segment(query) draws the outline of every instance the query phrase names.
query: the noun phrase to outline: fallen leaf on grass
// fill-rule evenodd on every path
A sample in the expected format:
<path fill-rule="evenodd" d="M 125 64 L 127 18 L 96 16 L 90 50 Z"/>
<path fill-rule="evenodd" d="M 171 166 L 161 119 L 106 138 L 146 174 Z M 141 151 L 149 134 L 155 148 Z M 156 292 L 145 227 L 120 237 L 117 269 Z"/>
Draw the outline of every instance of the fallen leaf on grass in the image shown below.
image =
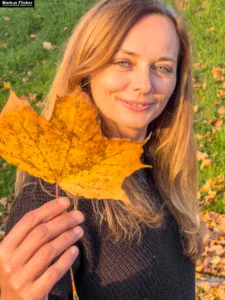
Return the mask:
<path fill-rule="evenodd" d="M 208 30 L 212 32 L 213 31 L 215 31 L 215 26 L 214 28 L 213 26 L 208 29 Z"/>
<path fill-rule="evenodd" d="M 49 50 L 48 51 L 53 49 L 55 47 L 49 42 L 43 42 L 43 47 L 45 50 Z"/>
<path fill-rule="evenodd" d="M 200 168 L 201 170 L 206 167 L 210 167 L 211 166 L 212 160 L 210 159 L 206 159 L 202 160 L 202 162 Z"/>
<path fill-rule="evenodd" d="M 202 88 L 204 91 L 207 87 L 207 84 L 205 83 L 202 84 Z"/>
<path fill-rule="evenodd" d="M 204 137 L 202 135 L 198 134 L 196 134 L 196 138 L 199 140 L 202 140 Z"/>
<path fill-rule="evenodd" d="M 219 118 L 217 118 L 211 121 L 211 125 L 215 126 L 214 127 L 213 129 L 212 127 L 212 130 L 216 128 L 216 129 L 221 128 L 222 124 L 223 124 L 223 120 Z"/>
<path fill-rule="evenodd" d="M 3 204 L 1 205 L 6 206 L 7 202 L 7 197 L 2 197 L 4 198 L 0 198 L 0 204 Z"/>
<path fill-rule="evenodd" d="M 225 98 L 225 90 L 219 90 L 217 96 L 217 97 L 221 98 Z"/>
<path fill-rule="evenodd" d="M 214 67 L 213 65 L 212 71 L 211 71 L 213 76 L 216 81 L 224 81 L 224 76 L 223 76 L 225 72 L 225 69 L 218 67 Z"/>
<path fill-rule="evenodd" d="M 23 78 L 22 79 L 23 83 L 25 83 L 29 81 L 29 78 L 27 77 Z"/>
<path fill-rule="evenodd" d="M 31 39 L 34 39 L 38 36 L 35 34 L 31 34 L 29 35 Z"/>
<path fill-rule="evenodd" d="M 196 113 L 198 110 L 198 105 L 194 105 L 193 108 L 194 113 Z"/>
<path fill-rule="evenodd" d="M 35 103 L 35 106 L 38 107 L 43 107 L 43 105 L 44 105 L 42 101 L 39 101 Z"/>
<path fill-rule="evenodd" d="M 5 48 L 5 50 L 8 46 L 9 45 L 5 42 L 1 42 L 0 44 L 0 48 Z"/>
<path fill-rule="evenodd" d="M 194 69 L 205 69 L 206 68 L 206 64 L 196 63 L 194 63 L 193 66 Z"/>
<path fill-rule="evenodd" d="M 197 160 L 202 160 L 207 158 L 208 156 L 208 154 L 204 152 L 205 153 L 198 151 L 197 152 Z"/>
<path fill-rule="evenodd" d="M 31 93 L 29 93 L 28 96 L 30 102 L 34 101 L 36 98 L 37 94 Z"/>
<path fill-rule="evenodd" d="M 225 113 L 225 107 L 220 107 L 218 111 L 219 114 L 224 115 Z"/>
<path fill-rule="evenodd" d="M 215 106 L 216 105 L 220 105 L 221 103 L 221 101 L 216 101 L 218 100 L 214 101 Z M 217 96 L 218 96 L 218 95 L 217 94 Z"/>
<path fill-rule="evenodd" d="M 28 100 L 28 97 L 25 95 L 23 94 L 19 96 L 19 99 L 22 100 Z"/>

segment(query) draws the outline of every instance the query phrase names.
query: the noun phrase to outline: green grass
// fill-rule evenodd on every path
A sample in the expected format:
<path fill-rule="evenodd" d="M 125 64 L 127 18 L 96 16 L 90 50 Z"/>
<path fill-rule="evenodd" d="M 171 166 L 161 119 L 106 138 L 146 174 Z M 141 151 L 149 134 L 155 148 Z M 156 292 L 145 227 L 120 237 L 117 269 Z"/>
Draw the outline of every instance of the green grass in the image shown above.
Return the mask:
<path fill-rule="evenodd" d="M 50 1 L 38 0 L 35 8 L 18 9 L 0 8 L 0 88 L 4 81 L 10 81 L 17 95 L 32 93 L 37 93 L 37 101 L 45 97 L 55 74 L 58 61 L 62 54 L 66 43 L 78 19 L 95 1 L 88 0 L 69 0 L 65 1 L 55 0 Z M 193 69 L 193 77 L 201 84 L 206 83 L 206 89 L 198 88 L 194 90 L 194 100 L 198 107 L 194 124 L 195 132 L 202 135 L 212 130 L 211 120 L 219 116 L 217 111 L 220 106 L 225 106 L 225 98 L 220 99 L 222 105 L 216 106 L 214 103 L 217 98 L 217 94 L 222 84 L 215 81 L 211 72 L 213 66 L 225 68 L 224 34 L 225 30 L 225 7 L 224 0 L 189 0 L 187 9 L 181 13 L 186 22 L 191 37 L 193 52 L 193 63 L 197 62 L 206 65 L 206 69 Z M 206 140 L 201 141 L 203 147 L 199 151 L 208 153 L 213 162 L 211 167 L 200 170 L 199 162 L 199 190 L 207 179 L 225 174 L 225 129 L 223 124 L 221 130 L 214 134 L 210 143 Z M 15 167 L 10 165 L 5 168 L 1 168 L 4 160 L 0 159 L 0 198 L 14 192 Z M 209 206 L 204 206 L 203 209 L 214 210 L 225 214 L 224 191 L 218 195 L 217 202 Z M 0 109 L 2 109 L 8 97 L 8 91 L 0 89 Z M 47 40 L 57 47 L 47 52 L 41 44 Z M 29 34 L 37 34 L 36 39 L 31 39 Z M 28 78 L 28 82 L 23 82 L 23 78 Z M 2 47 L 5 43 L 7 43 L 7 48 Z M 216 29 L 210 32 L 211 27 Z M 8 21 L 3 19 L 8 16 Z M 28 72 L 33 72 L 29 77 Z M 168 0 L 167 4 L 173 2 Z"/>

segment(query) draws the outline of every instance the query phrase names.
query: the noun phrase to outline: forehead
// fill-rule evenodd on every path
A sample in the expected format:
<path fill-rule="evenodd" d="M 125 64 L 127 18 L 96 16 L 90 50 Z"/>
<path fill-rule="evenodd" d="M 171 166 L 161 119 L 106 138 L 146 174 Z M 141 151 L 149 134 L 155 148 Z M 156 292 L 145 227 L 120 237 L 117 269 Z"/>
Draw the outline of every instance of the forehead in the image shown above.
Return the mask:
<path fill-rule="evenodd" d="M 130 50 L 138 53 L 141 57 L 146 58 L 150 55 L 159 56 L 167 54 L 177 58 L 179 51 L 179 38 L 174 24 L 168 17 L 157 14 L 149 15 L 144 17 L 140 20 L 130 29 L 125 38 L 118 51 L 122 49 Z"/>

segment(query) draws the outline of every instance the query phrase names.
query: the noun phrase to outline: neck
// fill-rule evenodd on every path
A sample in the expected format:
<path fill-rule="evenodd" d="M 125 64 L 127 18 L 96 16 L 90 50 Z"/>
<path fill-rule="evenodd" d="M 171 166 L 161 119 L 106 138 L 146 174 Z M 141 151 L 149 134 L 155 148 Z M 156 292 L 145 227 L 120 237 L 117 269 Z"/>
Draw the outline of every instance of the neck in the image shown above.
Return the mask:
<path fill-rule="evenodd" d="M 101 116 L 100 121 L 101 119 L 101 126 L 102 134 L 107 137 L 110 138 L 130 139 L 131 140 L 137 142 L 143 142 L 146 137 L 147 132 L 147 128 L 142 130 L 138 129 L 136 130 L 133 128 L 122 128 L 117 124 L 111 120 L 105 117 Z"/>

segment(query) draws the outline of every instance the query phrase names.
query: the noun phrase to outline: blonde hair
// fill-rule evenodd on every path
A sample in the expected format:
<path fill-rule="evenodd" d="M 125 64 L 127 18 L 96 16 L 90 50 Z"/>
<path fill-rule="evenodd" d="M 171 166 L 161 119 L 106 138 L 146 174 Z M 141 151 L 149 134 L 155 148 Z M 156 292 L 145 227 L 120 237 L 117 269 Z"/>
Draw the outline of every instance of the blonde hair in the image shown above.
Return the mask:
<path fill-rule="evenodd" d="M 68 42 L 65 52 L 49 93 L 46 99 L 42 114 L 46 119 L 50 119 L 54 106 L 56 95 L 61 96 L 71 94 L 77 86 L 81 86 L 83 90 L 92 98 L 90 87 L 90 75 L 107 65 L 123 41 L 130 28 L 143 17 L 150 14 L 161 14 L 172 20 L 180 40 L 180 48 L 177 75 L 177 83 L 174 91 L 163 112 L 148 125 L 148 132 L 152 131 L 152 137 L 144 147 L 144 153 L 149 162 L 153 167 L 151 174 L 153 184 L 161 198 L 168 207 L 179 225 L 184 255 L 190 257 L 194 263 L 204 250 L 203 239 L 205 232 L 205 225 L 200 213 L 197 197 L 198 187 L 197 164 L 196 152 L 197 148 L 193 128 L 193 111 L 190 45 L 187 31 L 183 22 L 177 13 L 171 8 L 158 0 L 102 0 L 92 6 L 81 18 L 75 28 Z M 99 227 L 104 219 L 107 223 L 112 235 L 118 240 L 123 237 L 133 239 L 136 234 L 141 238 L 141 224 L 154 228 L 161 227 L 163 220 L 162 206 L 159 210 L 154 200 L 154 195 L 148 192 L 145 186 L 146 181 L 143 169 L 129 176 L 124 182 L 124 188 L 133 205 L 129 206 L 120 201 L 100 200 L 91 200 L 96 216 L 100 216 Z M 18 169 L 16 181 L 16 194 L 20 192 L 27 174 Z M 74 207 L 76 208 L 79 200 L 68 194 L 74 201 Z"/>

